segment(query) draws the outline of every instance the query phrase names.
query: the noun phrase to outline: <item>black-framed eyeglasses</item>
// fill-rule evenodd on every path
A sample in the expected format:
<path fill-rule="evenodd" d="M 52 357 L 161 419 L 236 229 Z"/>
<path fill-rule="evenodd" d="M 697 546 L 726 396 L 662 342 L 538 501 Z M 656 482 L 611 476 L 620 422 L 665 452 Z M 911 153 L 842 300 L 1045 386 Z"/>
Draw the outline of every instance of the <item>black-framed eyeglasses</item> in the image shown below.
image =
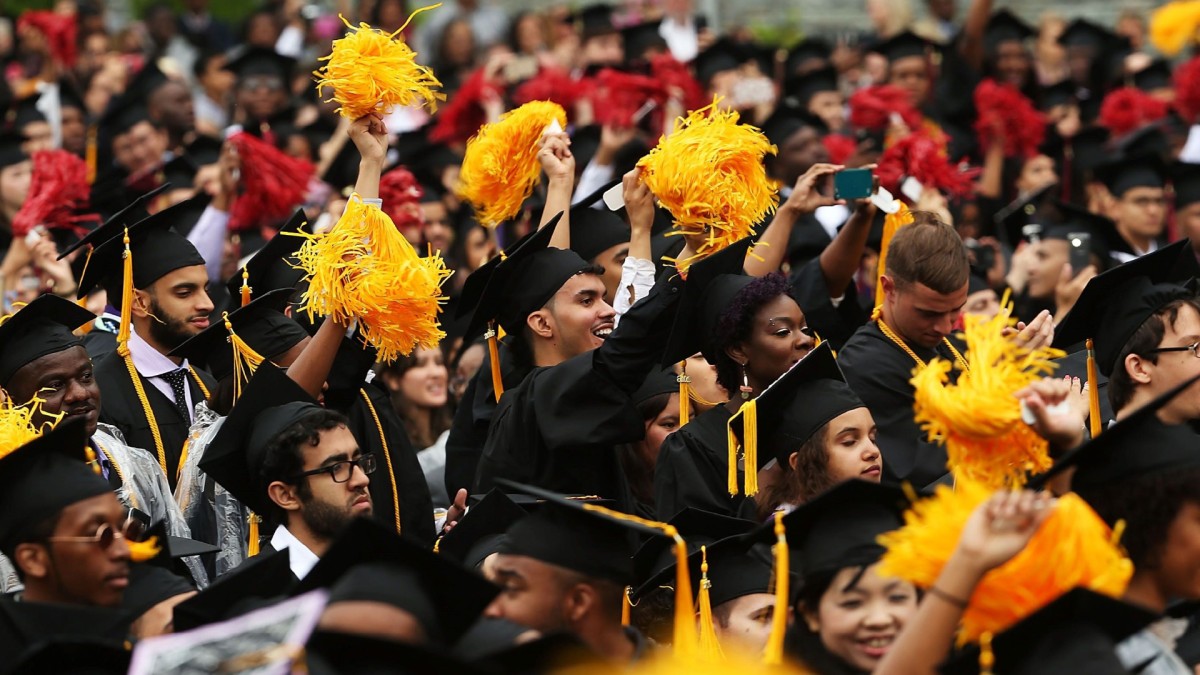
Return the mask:
<path fill-rule="evenodd" d="M 128 541 L 139 541 L 144 534 L 144 525 L 136 519 L 127 517 L 119 531 L 107 522 L 99 525 L 92 536 L 49 536 L 46 541 L 60 543 L 80 543 L 95 544 L 104 550 L 109 549 L 117 539 L 124 539 Z"/>
<path fill-rule="evenodd" d="M 1150 350 L 1153 353 L 1161 353 L 1176 352 L 1191 351 L 1194 358 L 1195 357 L 1200 358 L 1200 342 L 1196 342 L 1189 345 L 1180 347 L 1163 347 Z"/>
<path fill-rule="evenodd" d="M 345 483 L 349 481 L 353 473 L 354 467 L 358 467 L 368 476 L 376 470 L 376 459 L 374 453 L 366 453 L 355 459 L 339 461 L 319 468 L 303 472 L 294 476 L 294 481 L 306 477 L 321 474 L 328 474 L 335 483 Z"/>

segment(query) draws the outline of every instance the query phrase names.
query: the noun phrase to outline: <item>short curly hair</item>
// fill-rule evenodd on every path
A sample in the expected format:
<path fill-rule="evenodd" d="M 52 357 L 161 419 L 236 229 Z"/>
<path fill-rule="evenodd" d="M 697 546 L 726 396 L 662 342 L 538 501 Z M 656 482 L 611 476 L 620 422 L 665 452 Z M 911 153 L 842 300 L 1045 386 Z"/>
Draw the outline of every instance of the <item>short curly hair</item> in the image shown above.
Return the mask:
<path fill-rule="evenodd" d="M 713 338 L 714 354 L 718 382 L 727 392 L 736 392 L 741 384 L 741 364 L 736 363 L 726 352 L 727 348 L 745 341 L 750 336 L 755 315 L 765 305 L 781 295 L 790 295 L 791 285 L 784 274 L 777 272 L 753 280 L 737 293 L 727 307 L 722 310 Z"/>
<path fill-rule="evenodd" d="M 1170 527 L 1185 504 L 1190 503 L 1200 505 L 1200 469 L 1169 471 L 1129 478 L 1081 492 L 1082 496 L 1103 520 L 1111 526 L 1123 519 L 1125 528 L 1121 543 L 1126 550 L 1136 570 L 1153 569 L 1158 565 L 1166 543 Z"/>

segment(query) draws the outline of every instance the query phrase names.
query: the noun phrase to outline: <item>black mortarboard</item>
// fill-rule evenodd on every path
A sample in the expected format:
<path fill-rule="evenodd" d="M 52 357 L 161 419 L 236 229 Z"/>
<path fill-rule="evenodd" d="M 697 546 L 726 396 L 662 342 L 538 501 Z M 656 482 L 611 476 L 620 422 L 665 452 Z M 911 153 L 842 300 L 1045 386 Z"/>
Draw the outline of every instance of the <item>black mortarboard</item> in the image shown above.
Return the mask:
<path fill-rule="evenodd" d="M 112 107 L 98 120 L 101 126 L 115 136 L 128 132 L 139 123 L 151 121 L 148 109 L 144 104 L 134 101 L 122 102 L 118 107 Z"/>
<path fill-rule="evenodd" d="M 582 40 L 586 41 L 591 38 L 611 33 L 617 31 L 613 20 L 614 6 L 607 4 L 598 3 L 584 6 L 574 14 L 575 25 L 581 36 Z"/>
<path fill-rule="evenodd" d="M 890 62 L 909 57 L 917 56 L 928 57 L 939 49 L 933 42 L 910 31 L 906 30 L 874 46 L 871 51 L 882 55 Z"/>
<path fill-rule="evenodd" d="M 698 547 L 688 555 L 688 560 L 693 597 L 697 597 L 702 579 L 702 565 L 706 560 L 708 567 L 707 576 L 710 606 L 715 608 L 725 603 L 750 594 L 765 594 L 774 592 L 774 580 L 773 561 L 769 553 L 763 551 L 761 545 L 756 546 L 750 537 L 738 535 L 704 545 L 703 551 Z M 634 596 L 640 598 L 661 586 L 671 586 L 675 584 L 676 570 L 673 559 L 670 565 L 663 569 L 637 589 Z"/>
<path fill-rule="evenodd" d="M 679 390 L 678 378 L 672 367 L 661 369 L 652 369 L 648 374 L 642 384 L 631 397 L 634 404 L 640 404 L 656 396 L 664 394 L 677 394 Z M 681 400 L 681 405 L 685 404 Z"/>
<path fill-rule="evenodd" d="M 51 430 L 0 458 L 0 549 L 9 554 L 18 542 L 14 540 L 24 528 L 54 515 L 67 506 L 112 491 L 112 486 L 89 465 L 85 450 L 88 442 L 85 419 L 67 418 Z"/>
<path fill-rule="evenodd" d="M 990 51 L 994 51 L 999 44 L 1012 41 L 1025 42 L 1036 34 L 1036 30 L 1005 7 L 993 13 L 985 27 L 984 39 L 986 48 Z"/>
<path fill-rule="evenodd" d="M 699 551 L 699 546 L 747 534 L 757 526 L 755 522 L 689 507 L 685 507 L 668 521 L 687 542 L 689 552 Z M 666 569 L 674 567 L 676 560 L 672 542 L 662 537 L 657 537 L 648 540 L 641 545 L 633 557 L 635 580 L 638 585 L 633 597 L 640 598 L 658 586 L 657 581 L 662 578 L 661 573 Z"/>
<path fill-rule="evenodd" d="M 1113 675 L 1129 673 L 1116 656 L 1115 648 L 1122 640 L 1158 619 L 1157 615 L 1145 609 L 1077 586 L 994 637 L 991 643 L 993 666 L 987 670 L 997 675 L 1048 675 L 1066 672 L 1084 672 L 1094 675 Z M 971 645 L 957 654 L 941 668 L 942 675 L 974 675 L 982 671 L 980 664 L 981 651 L 977 645 Z"/>
<path fill-rule="evenodd" d="M 185 155 L 198 167 L 214 164 L 218 162 L 223 144 L 221 139 L 198 133 L 193 140 L 185 146 Z"/>
<path fill-rule="evenodd" d="M 23 652 L 9 655 L 14 660 L 6 675 L 42 675 L 46 673 L 70 673 L 74 675 L 125 675 L 129 670 L 132 653 L 121 641 L 79 636 L 75 636 L 44 639 Z"/>
<path fill-rule="evenodd" d="M 1145 92 L 1150 92 L 1161 89 L 1169 89 L 1173 87 L 1172 72 L 1170 64 L 1165 59 L 1159 58 L 1152 61 L 1150 65 L 1133 74 L 1131 79 L 1134 87 Z"/>
<path fill-rule="evenodd" d="M 903 525 L 903 513 L 907 503 L 902 488 L 852 478 L 839 484 L 799 507 L 783 518 L 789 549 L 794 553 L 797 566 L 806 577 L 834 572 L 846 567 L 872 565 L 884 554 L 884 548 L 877 541 L 879 535 L 898 529 Z M 757 529 L 754 540 L 772 544 L 776 539 L 773 521 Z"/>
<path fill-rule="evenodd" d="M 1099 49 L 1110 43 L 1115 37 L 1113 33 L 1098 24 L 1082 18 L 1078 18 L 1070 22 L 1060 35 L 1058 39 L 1059 44 L 1065 47 L 1090 47 Z"/>
<path fill-rule="evenodd" d="M 722 37 L 715 41 L 709 48 L 699 53 L 693 62 L 697 80 L 703 85 L 707 86 L 713 77 L 722 72 L 737 69 L 748 60 L 749 56 L 744 48 L 726 37 Z"/>
<path fill-rule="evenodd" d="M 58 259 L 62 259 L 74 251 L 86 245 L 97 247 L 115 237 L 122 235 L 124 228 L 144 219 L 149 215 L 145 208 L 146 203 L 170 186 L 162 185 L 142 195 L 114 214 L 98 227 L 88 233 L 74 244 L 61 252 Z"/>
<path fill-rule="evenodd" d="M 364 635 L 318 630 L 310 635 L 304 650 L 307 668 L 303 671 L 315 675 L 427 675 L 431 673 L 454 673 L 458 675 L 493 675 L 494 669 L 485 669 L 463 661 L 445 650 Z"/>
<path fill-rule="evenodd" d="M 1200 202 L 1200 164 L 1177 162 L 1170 167 L 1169 171 L 1175 195 L 1175 207 L 1177 211 L 1192 204 Z"/>
<path fill-rule="evenodd" d="M 437 548 L 440 554 L 468 569 L 477 569 L 486 557 L 498 551 L 505 533 L 513 524 L 527 515 L 527 511 L 498 489 L 493 489 L 469 509 L 467 513 L 452 530 L 440 539 Z"/>
<path fill-rule="evenodd" d="M 181 632 L 234 618 L 284 599 L 295 583 L 290 567 L 290 552 L 286 549 L 273 552 L 267 552 L 249 559 L 233 570 L 216 579 L 213 583 L 196 595 L 175 606 L 173 614 L 175 632 Z"/>
<path fill-rule="evenodd" d="M 205 261 L 192 243 L 188 241 L 183 233 L 191 229 L 201 213 L 211 199 L 207 194 L 202 194 L 162 210 L 129 226 L 130 249 L 132 260 L 132 279 L 134 289 L 145 289 L 164 276 L 180 268 L 205 265 Z M 83 297 L 98 285 L 105 285 L 110 294 L 121 293 L 123 256 L 125 251 L 120 223 L 116 222 L 117 234 L 96 248 L 79 283 L 78 294 Z"/>
<path fill-rule="evenodd" d="M 174 559 L 219 551 L 219 547 L 213 546 L 187 538 L 168 536 L 163 523 L 159 523 L 147 530 L 147 537 L 156 537 L 160 552 L 149 561 L 132 564 L 130 569 L 129 584 L 123 596 L 122 607 L 133 617 L 138 617 L 165 600 L 197 590 L 191 580 L 178 574 L 174 571 Z"/>
<path fill-rule="evenodd" d="M 248 47 L 237 50 L 231 54 L 224 68 L 233 71 L 239 79 L 254 76 L 268 75 L 280 77 L 286 85 L 290 81 L 296 60 L 280 54 L 273 49 L 258 47 Z"/>
<path fill-rule="evenodd" d="M 163 166 L 161 173 L 161 181 L 170 184 L 171 189 L 188 189 L 193 188 L 195 184 L 194 179 L 199 167 L 186 155 L 176 155 Z"/>
<path fill-rule="evenodd" d="M 1082 130 L 1070 139 L 1071 148 L 1073 155 L 1073 169 L 1077 171 L 1088 171 L 1103 163 L 1111 154 L 1107 147 L 1110 135 L 1106 127 L 1094 126 Z"/>
<path fill-rule="evenodd" d="M 364 517 L 352 519 L 344 528 L 317 563 L 291 593 L 296 595 L 318 588 L 330 588 L 329 604 L 344 601 L 363 601 L 384 603 L 409 612 L 420 623 L 431 641 L 450 645 L 473 624 L 500 591 L 498 587 L 452 561 L 401 537 L 396 532 L 375 519 Z"/>
<path fill-rule="evenodd" d="M 714 338 L 721 316 L 737 293 L 755 279 L 744 273 L 745 257 L 753 241 L 747 237 L 691 265 L 680 303 L 663 356 L 662 366 L 671 366 L 701 351 L 712 364 L 716 362 Z"/>
<path fill-rule="evenodd" d="M 287 376 L 286 372 L 265 361 L 258 367 L 200 462 L 200 468 L 248 508 L 260 514 L 269 512 L 271 505 L 260 471 L 271 440 L 307 417 L 324 410 L 297 384 Z"/>
<path fill-rule="evenodd" d="M 757 411 L 758 470 L 775 457 L 783 467 L 787 465 L 789 456 L 822 427 L 843 413 L 866 406 L 845 381 L 828 342 L 823 342 L 769 386 L 755 399 Z M 729 427 L 744 445 L 745 439 L 744 416 L 739 413 L 730 419 Z"/>
<path fill-rule="evenodd" d="M 46 355 L 53 354 L 82 344 L 79 338 L 73 334 L 74 330 L 94 319 L 95 315 L 73 302 L 52 294 L 44 294 L 19 310 L 0 326 L 0 388 L 7 387 L 10 379 L 19 369 Z"/>
<path fill-rule="evenodd" d="M 1121 157 L 1097 167 L 1096 168 L 1097 177 L 1104 183 L 1112 195 L 1119 198 L 1131 189 L 1139 187 L 1149 187 L 1160 188 L 1165 185 L 1165 166 L 1156 154 L 1143 154 L 1135 157 Z"/>
<path fill-rule="evenodd" d="M 802 110 L 807 110 L 812 97 L 821 92 L 839 92 L 837 71 L 831 67 L 827 67 L 811 71 L 803 75 L 797 76 L 788 80 L 785 86 L 785 94 Z M 824 127 L 823 122 L 818 128 Z"/>
<path fill-rule="evenodd" d="M 587 503 L 567 499 L 560 495 L 531 486 L 498 479 L 498 483 L 507 489 L 532 495 L 544 500 L 536 511 L 509 528 L 501 553 L 527 557 L 590 577 L 604 579 L 624 585 L 633 582 L 633 535 L 660 537 L 665 536 L 662 531 L 634 521 L 615 518 L 606 510 Z"/>
<path fill-rule="evenodd" d="M 245 280 L 241 269 L 227 281 L 226 286 L 231 298 L 240 298 L 243 282 L 248 283 L 253 298 L 277 289 L 296 289 L 305 276 L 304 270 L 298 268 L 298 261 L 294 256 L 306 240 L 305 237 L 287 233 L 309 232 L 307 218 L 303 210 L 299 208 L 276 235 L 271 239 L 242 266 L 246 274 Z"/>
<path fill-rule="evenodd" d="M 662 20 L 654 20 L 636 24 L 622 29 L 626 62 L 633 66 L 641 62 L 647 51 L 657 48 L 666 49 L 666 42 L 659 32 Z"/>
<path fill-rule="evenodd" d="M 1097 368 L 1106 376 L 1111 376 L 1119 354 L 1137 329 L 1160 308 L 1173 300 L 1194 295 L 1189 289 L 1176 283 L 1177 262 L 1183 254 L 1190 255 L 1189 241 L 1185 240 L 1170 245 L 1104 272 L 1089 281 L 1073 307 L 1055 330 L 1054 347 L 1069 348 L 1090 338 L 1094 340 Z"/>
<path fill-rule="evenodd" d="M 26 139 L 20 134 L 10 131 L 0 132 L 0 169 L 8 167 L 30 159 L 30 156 L 22 150 L 22 146 Z"/>
<path fill-rule="evenodd" d="M 283 312 L 292 294 L 289 289 L 278 289 L 259 296 L 248 305 L 234 309 L 226 318 L 232 326 L 232 331 L 262 359 L 272 360 L 286 352 L 309 336 L 306 330 Z M 235 352 L 238 348 L 233 343 L 228 329 L 223 321 L 216 321 L 200 333 L 190 338 L 170 353 L 171 357 L 180 357 L 202 365 L 219 381 L 235 373 Z"/>
<path fill-rule="evenodd" d="M 1078 86 L 1072 81 L 1068 79 L 1051 85 L 1046 86 L 1041 89 L 1041 110 L 1046 111 L 1058 105 L 1073 104 L 1078 104 L 1077 94 Z"/>
<path fill-rule="evenodd" d="M 1006 244 L 1015 250 L 1022 241 L 1040 238 L 1044 232 L 1051 224 L 1061 220 L 1056 208 L 1057 202 L 1055 198 L 1060 190 L 1060 186 L 1056 183 L 1044 186 L 1028 194 L 1023 195 L 996 213 L 994 217 L 997 229 Z"/>
<path fill-rule="evenodd" d="M 35 94 L 15 101 L 8 110 L 6 117 L 11 128 L 19 132 L 28 124 L 47 121 L 45 115 L 36 107 L 41 94 Z"/>
<path fill-rule="evenodd" d="M 629 225 L 616 214 L 605 207 L 597 209 L 592 207 L 603 195 L 609 189 L 622 182 L 619 178 L 606 184 L 594 193 L 575 204 L 570 211 L 570 247 L 585 261 L 596 262 L 597 256 L 612 247 L 629 242 L 631 233 Z"/>
<path fill-rule="evenodd" d="M 808 112 L 806 108 L 783 105 L 778 107 L 762 125 L 762 131 L 769 141 L 776 146 L 782 148 L 787 141 L 797 132 L 805 128 L 814 128 L 822 137 L 830 131 L 824 121 L 815 115 Z"/>
<path fill-rule="evenodd" d="M 60 79 L 58 83 L 61 106 L 65 108 L 75 108 L 84 111 L 85 115 L 87 114 L 87 107 L 79 90 L 69 81 L 65 79 Z"/>
<path fill-rule="evenodd" d="M 798 43 L 787 51 L 785 76 L 788 77 L 805 75 L 812 71 L 826 69 L 829 65 L 833 50 L 831 45 L 826 40 L 819 38 L 809 38 Z"/>
<path fill-rule="evenodd" d="M 1042 239 L 1054 239 L 1072 242 L 1076 233 L 1085 232 L 1091 234 L 1089 251 L 1101 261 L 1101 268 L 1097 271 L 1104 271 L 1112 253 L 1120 253 L 1133 254 L 1133 249 L 1120 234 L 1114 221 L 1106 217 L 1099 215 L 1065 202 L 1059 201 L 1053 206 L 1060 216 L 1058 222 L 1044 227 L 1042 234 Z"/>

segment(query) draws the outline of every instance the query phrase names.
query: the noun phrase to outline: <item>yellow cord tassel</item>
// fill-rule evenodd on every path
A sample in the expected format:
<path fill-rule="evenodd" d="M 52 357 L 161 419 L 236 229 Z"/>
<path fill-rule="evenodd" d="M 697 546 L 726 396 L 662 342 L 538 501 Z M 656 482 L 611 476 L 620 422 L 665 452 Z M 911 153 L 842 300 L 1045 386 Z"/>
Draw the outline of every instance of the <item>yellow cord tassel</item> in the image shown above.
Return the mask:
<path fill-rule="evenodd" d="M 1148 36 L 1150 41 L 1158 51 L 1168 58 L 1175 56 L 1189 46 L 1195 44 L 1198 30 L 1200 26 L 1200 0 L 1178 0 L 1163 5 L 1154 11 L 1150 18 Z"/>
<path fill-rule="evenodd" d="M 358 195 L 353 194 L 342 217 L 331 231 L 319 234 L 285 233 L 306 238 L 297 255 L 300 268 L 305 271 L 310 286 L 304 295 L 304 309 L 310 317 L 327 316 L 345 324 L 358 317 L 365 340 L 378 349 L 378 361 L 388 362 L 409 354 L 418 346 L 434 348 L 444 336 L 437 319 L 443 300 L 441 286 L 451 274 L 440 255 L 421 257 L 379 207 L 365 204 Z"/>
<path fill-rule="evenodd" d="M 701 550 L 702 561 L 701 566 L 701 577 L 699 585 L 698 602 L 699 628 L 699 654 L 701 658 L 709 660 L 719 660 L 724 656 L 716 633 L 710 598 L 711 583 L 708 577 L 708 567 L 706 547 L 702 545 Z"/>
<path fill-rule="evenodd" d="M 900 228 L 914 222 L 913 215 L 907 206 L 901 201 L 897 200 L 900 209 L 895 214 L 887 214 L 884 220 L 883 231 L 877 267 L 875 293 L 875 308 L 881 307 L 883 303 L 883 288 L 879 280 L 886 272 L 886 266 L 887 250 L 894 235 Z"/>
<path fill-rule="evenodd" d="M 145 562 L 154 558 L 160 553 L 161 549 L 159 545 L 157 536 L 152 536 L 145 541 L 139 542 L 127 541 L 127 545 L 130 551 L 130 559 L 134 562 Z"/>
<path fill-rule="evenodd" d="M 242 284 L 240 290 L 241 307 L 248 305 L 251 301 L 252 288 L 249 284 L 249 277 L 248 270 L 244 265 L 242 272 Z"/>
<path fill-rule="evenodd" d="M 103 471 L 98 457 L 95 451 L 90 445 L 85 445 L 85 452 L 86 462 L 92 469 L 96 475 L 102 475 Z"/>
<path fill-rule="evenodd" d="M 621 626 L 628 627 L 631 623 L 631 616 L 632 602 L 630 596 L 633 587 L 627 585 L 625 588 L 623 594 L 622 605 Z"/>
<path fill-rule="evenodd" d="M 928 435 L 930 441 L 944 444 L 948 454 L 948 469 L 957 477 L 965 477 L 994 489 L 1023 483 L 1027 471 L 1042 472 L 1051 467 L 1047 442 L 1022 421 L 1020 405 L 1015 393 L 1052 372 L 1055 366 L 1052 360 L 1062 355 L 1061 351 L 1046 347 L 1029 350 L 1001 333 L 1009 322 L 1010 307 L 989 319 L 966 315 L 965 338 L 968 369 L 939 357 L 916 369 L 913 379 L 915 420 Z M 959 369 L 956 383 L 948 384 L 948 376 L 952 369 Z"/>
<path fill-rule="evenodd" d="M 234 404 L 240 399 L 244 384 L 248 382 L 264 359 L 247 343 L 237 335 L 229 318 L 228 312 L 223 312 L 223 322 L 228 334 L 233 353 L 232 355 L 234 368 Z"/>
<path fill-rule="evenodd" d="M 95 181 L 97 171 L 98 159 L 98 125 L 93 124 L 88 126 L 87 131 L 85 151 L 86 173 L 86 181 L 91 186 Z"/>
<path fill-rule="evenodd" d="M 758 467 L 757 448 L 757 412 L 756 399 L 751 399 L 744 402 L 739 410 L 727 424 L 728 462 L 727 485 L 730 495 L 737 495 L 739 491 L 737 476 L 739 443 L 732 429 L 732 422 L 740 415 L 743 420 L 743 440 L 742 447 L 743 455 L 745 495 L 752 496 L 758 493 L 757 476 Z"/>
<path fill-rule="evenodd" d="M 495 401 L 498 403 L 503 393 L 504 389 L 503 381 L 498 351 L 498 333 L 494 322 L 489 322 L 487 331 L 485 335 L 487 342 L 489 357 L 490 370 L 492 381 Z"/>
<path fill-rule="evenodd" d="M 979 659 L 980 675 L 992 675 L 995 661 L 995 657 L 992 647 L 992 640 L 993 636 L 991 632 L 985 632 L 980 639 L 980 654 Z"/>
<path fill-rule="evenodd" d="M 261 517 L 251 511 L 248 516 L 248 533 L 247 556 L 252 557 L 257 556 L 260 552 L 260 537 L 259 526 L 261 521 Z"/>
<path fill-rule="evenodd" d="M 638 162 L 647 187 L 671 214 L 679 234 L 690 236 L 703 236 L 705 240 L 695 253 L 701 258 L 755 233 L 753 227 L 777 208 L 778 186 L 767 177 L 763 161 L 766 154 L 776 154 L 777 150 L 759 129 L 739 122 L 737 111 L 723 111 L 718 108 L 719 97 L 712 104 L 675 120 L 671 133 L 662 137 L 655 148 Z M 690 261 L 679 261 L 681 266 Z"/>
<path fill-rule="evenodd" d="M 679 385 L 679 424 L 681 427 L 687 424 L 690 420 L 690 378 L 687 374 L 686 367 L 686 360 L 680 362 L 680 373 L 677 377 L 677 381 Z"/>
<path fill-rule="evenodd" d="M 1124 592 L 1134 568 L 1117 543 L 1120 528 L 1112 529 L 1077 495 L 1071 492 L 1058 499 L 1051 512 L 1023 550 L 1008 562 L 985 575 L 971 597 L 960 624 L 959 644 L 978 641 L 987 631 L 997 635 L 1077 585 L 1113 597 L 1120 597 Z M 917 502 L 906 514 L 903 528 L 880 536 L 879 541 L 887 550 L 881 561 L 880 576 L 901 578 L 925 589 L 932 586 L 955 549 L 962 530 L 974 510 L 991 496 L 992 490 L 974 481 L 959 479 L 954 488 L 939 486 L 934 497 Z"/>
<path fill-rule="evenodd" d="M 0 390 L 0 459 L 18 448 L 38 438 L 46 431 L 52 428 L 64 417 L 64 413 L 51 414 L 40 409 L 45 400 L 36 394 L 28 403 L 17 405 Z M 39 415 L 50 419 L 39 425 L 33 421 Z"/>
<path fill-rule="evenodd" d="M 789 550 L 786 538 L 786 529 L 783 523 L 784 512 L 778 510 L 774 515 L 774 529 L 777 542 L 773 545 L 774 561 L 774 572 L 775 602 L 773 610 L 771 630 L 763 657 L 764 663 L 768 665 L 778 665 L 783 663 L 783 649 L 790 608 L 790 573 Z"/>
<path fill-rule="evenodd" d="M 537 157 L 540 141 L 547 128 L 554 122 L 565 128 L 567 121 L 565 110 L 556 103 L 545 101 L 532 101 L 502 115 L 498 121 L 483 126 L 467 144 L 460 172 L 459 196 L 473 205 L 479 222 L 490 229 L 514 217 L 539 181 L 542 169 Z"/>
<path fill-rule="evenodd" d="M 327 101 L 336 101 L 340 106 L 337 112 L 343 117 L 355 120 L 374 112 L 388 114 L 396 106 L 405 107 L 420 103 L 427 107 L 430 113 L 436 112 L 437 101 L 445 99 L 445 95 L 435 90 L 442 86 L 431 69 L 416 62 L 416 53 L 402 40 L 396 39 L 418 13 L 441 7 L 440 3 L 415 10 L 398 30 L 389 34 L 361 22 L 357 28 L 339 14 L 349 33 L 344 37 L 333 41 L 331 55 L 319 58 L 327 63 L 316 72 L 318 93 L 322 95 L 325 88 L 333 88 L 333 97 Z"/>
<path fill-rule="evenodd" d="M 1096 438 L 1103 432 L 1103 422 L 1100 405 L 1098 379 L 1097 367 L 1095 359 L 1093 340 L 1089 338 L 1086 342 L 1087 357 L 1086 361 L 1087 377 L 1087 383 L 1089 391 L 1089 427 L 1092 438 Z"/>

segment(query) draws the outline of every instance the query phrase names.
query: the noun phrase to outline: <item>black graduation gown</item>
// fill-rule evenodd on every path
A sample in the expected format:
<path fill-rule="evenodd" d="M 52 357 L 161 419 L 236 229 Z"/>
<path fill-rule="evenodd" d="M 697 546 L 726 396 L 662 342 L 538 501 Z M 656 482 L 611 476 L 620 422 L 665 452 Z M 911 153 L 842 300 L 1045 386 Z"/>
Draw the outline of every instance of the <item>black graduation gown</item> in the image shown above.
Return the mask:
<path fill-rule="evenodd" d="M 654 473 L 655 504 L 658 519 L 666 521 L 688 507 L 728 516 L 755 520 L 755 503 L 744 494 L 730 495 L 727 482 L 728 463 L 727 458 L 727 423 L 732 415 L 723 403 L 706 411 L 666 438 L 661 446 Z M 743 485 L 743 472 L 738 470 L 738 485 Z"/>
<path fill-rule="evenodd" d="M 662 275 L 651 294 L 634 305 L 621 319 L 619 326 L 600 347 L 552 367 L 534 368 L 518 387 L 505 392 L 496 411 L 476 476 L 475 492 L 486 492 L 494 486 L 496 478 L 507 478 L 563 493 L 596 495 L 616 501 L 617 509 L 633 512 L 636 505 L 614 446 L 644 438 L 645 424 L 631 397 L 660 359 L 677 310 L 682 281 L 677 275 Z"/>
<path fill-rule="evenodd" d="M 131 619 L 126 612 L 116 609 L 49 603 L 28 602 L 16 599 L 13 594 L 0 595 L 0 673 L 8 672 L 9 667 L 17 663 L 21 654 L 34 644 L 51 639 L 93 639 L 112 642 L 119 647 L 127 638 Z"/>
<path fill-rule="evenodd" d="M 860 305 L 854 283 L 850 283 L 843 289 L 841 302 L 835 307 L 831 298 L 830 290 L 820 267 L 820 259 L 813 259 L 799 268 L 791 277 L 791 294 L 804 313 L 807 324 L 824 340 L 829 341 L 835 351 L 840 350 L 859 327 L 867 321 L 869 315 Z"/>
<path fill-rule="evenodd" d="M 122 433 L 127 444 L 132 447 L 145 449 L 152 453 L 158 453 L 146 414 L 142 407 L 124 359 L 115 351 L 100 358 L 95 364 L 94 372 L 101 391 L 101 407 L 99 421 L 117 427 Z M 187 438 L 192 421 L 183 417 L 175 404 L 157 389 L 151 381 L 139 374 L 140 381 L 157 423 L 167 461 L 167 476 L 170 486 L 174 489 L 183 446 Z M 205 396 L 190 374 L 186 379 L 194 403 L 205 400 Z M 215 391 L 218 383 L 205 371 L 194 369 L 210 392 Z"/>
<path fill-rule="evenodd" d="M 862 326 L 838 354 L 838 361 L 847 382 L 871 412 L 878 429 L 877 444 L 883 456 L 883 481 L 889 483 L 909 482 L 919 490 L 946 476 L 947 453 L 943 447 L 928 442 L 913 418 L 914 391 L 910 381 L 916 362 L 883 334 L 875 322 Z M 934 350 L 910 345 L 915 353 L 927 363 L 934 357 L 953 360 L 953 356 L 943 343 Z"/>
<path fill-rule="evenodd" d="M 796 268 L 819 256 L 832 241 L 827 232 L 813 214 L 809 213 L 800 216 L 794 226 L 789 239 L 786 257 L 791 267 Z"/>

